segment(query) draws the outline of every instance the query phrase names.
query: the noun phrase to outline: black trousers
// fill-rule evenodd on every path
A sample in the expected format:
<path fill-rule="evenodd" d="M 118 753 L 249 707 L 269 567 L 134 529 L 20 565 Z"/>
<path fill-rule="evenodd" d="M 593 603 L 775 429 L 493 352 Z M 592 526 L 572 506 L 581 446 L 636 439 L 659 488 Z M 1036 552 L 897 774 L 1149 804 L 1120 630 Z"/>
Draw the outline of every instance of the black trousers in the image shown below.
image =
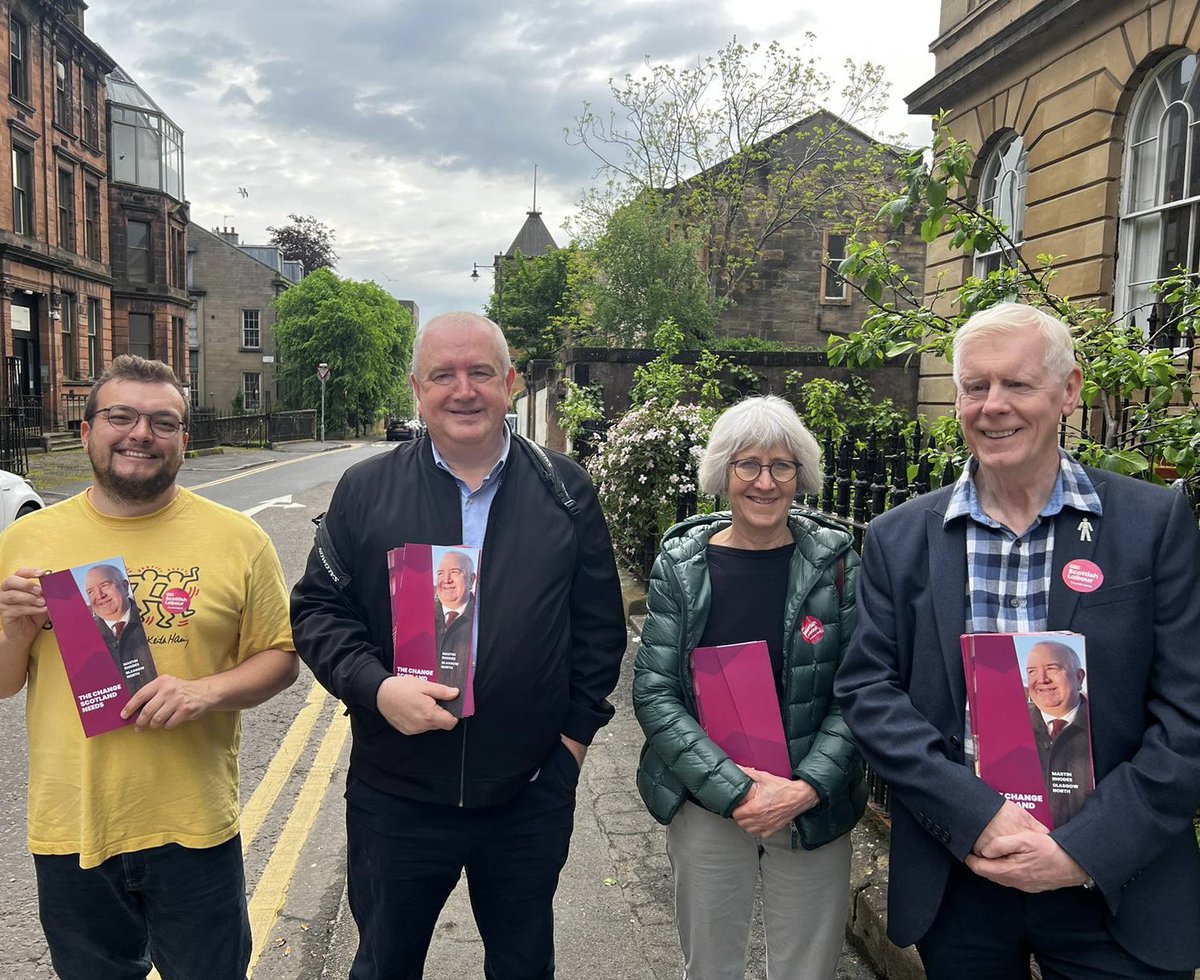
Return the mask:
<path fill-rule="evenodd" d="M 1105 908 L 1102 896 L 1079 887 L 1034 894 L 1007 888 L 973 874 L 965 865 L 954 865 L 940 909 L 929 932 L 916 944 L 929 980 L 1027 980 L 1030 976 L 1030 955 L 1034 956 L 1045 980 L 1192 980 L 1193 971 L 1164 971 L 1136 959 L 1119 945 L 1105 925 Z"/>
<path fill-rule="evenodd" d="M 351 776 L 347 789 L 348 899 L 359 933 L 359 945 L 350 976 L 351 980 L 420 980 L 437 918 L 465 868 L 472 910 L 485 948 L 485 980 L 550 980 L 554 977 L 553 900 L 560 872 L 566 861 L 572 829 L 579 768 L 569 750 L 559 742 L 533 780 L 511 802 L 495 807 L 472 809 L 415 802 L 378 791 Z"/>

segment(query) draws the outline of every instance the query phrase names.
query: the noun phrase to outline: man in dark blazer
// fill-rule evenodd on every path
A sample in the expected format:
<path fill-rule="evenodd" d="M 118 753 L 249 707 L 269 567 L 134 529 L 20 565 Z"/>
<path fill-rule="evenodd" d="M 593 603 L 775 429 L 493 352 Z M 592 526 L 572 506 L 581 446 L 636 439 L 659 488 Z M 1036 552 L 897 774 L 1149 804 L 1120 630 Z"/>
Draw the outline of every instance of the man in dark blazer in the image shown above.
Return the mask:
<path fill-rule="evenodd" d="M 888 934 L 900 946 L 916 943 L 930 978 L 1028 978 L 1030 953 L 1048 977 L 1190 978 L 1200 959 L 1200 858 L 1191 822 L 1200 797 L 1200 530 L 1184 496 L 1165 489 L 1079 465 L 1057 449 L 1058 422 L 1077 407 L 1081 379 L 1066 326 L 1046 314 L 1018 304 L 1001 304 L 971 318 L 954 339 L 956 406 L 972 458 L 959 483 L 907 503 L 870 523 L 858 580 L 858 629 L 835 682 L 835 692 L 868 761 L 893 788 Z M 1052 832 L 975 777 L 966 754 L 964 682 L 958 639 L 963 632 L 1026 632 L 1072 630 L 1086 635 L 1095 791 L 1068 823 Z"/>
<path fill-rule="evenodd" d="M 1027 691 L 1029 698 L 1028 711 L 1048 796 L 1054 827 L 1058 828 L 1078 812 L 1089 795 L 1093 786 L 1087 700 L 1081 688 L 1086 674 L 1074 649 L 1064 642 L 1044 641 L 1036 643 L 1030 650 L 1026 662 Z"/>
<path fill-rule="evenodd" d="M 94 566 L 85 574 L 85 590 L 96 626 L 119 672 L 121 679 L 130 695 L 154 680 L 157 674 L 143 625 L 134 608 L 127 580 L 119 567 L 107 564 Z"/>
<path fill-rule="evenodd" d="M 437 670 L 434 681 L 459 690 L 458 696 L 441 704 L 456 717 L 461 717 L 464 690 L 469 678 L 469 668 L 472 655 L 476 576 L 474 565 L 470 557 L 462 551 L 452 550 L 443 554 L 436 571 L 435 627 L 437 647 Z"/>

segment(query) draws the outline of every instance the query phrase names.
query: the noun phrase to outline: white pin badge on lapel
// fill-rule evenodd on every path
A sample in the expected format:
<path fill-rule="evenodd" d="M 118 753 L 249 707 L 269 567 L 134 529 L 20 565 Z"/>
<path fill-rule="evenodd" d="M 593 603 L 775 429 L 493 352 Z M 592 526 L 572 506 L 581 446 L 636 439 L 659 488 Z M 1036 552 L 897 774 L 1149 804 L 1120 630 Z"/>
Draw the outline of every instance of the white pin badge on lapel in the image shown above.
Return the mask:
<path fill-rule="evenodd" d="M 1081 542 L 1091 542 L 1093 528 L 1088 518 L 1084 517 L 1078 525 L 1079 538 Z"/>

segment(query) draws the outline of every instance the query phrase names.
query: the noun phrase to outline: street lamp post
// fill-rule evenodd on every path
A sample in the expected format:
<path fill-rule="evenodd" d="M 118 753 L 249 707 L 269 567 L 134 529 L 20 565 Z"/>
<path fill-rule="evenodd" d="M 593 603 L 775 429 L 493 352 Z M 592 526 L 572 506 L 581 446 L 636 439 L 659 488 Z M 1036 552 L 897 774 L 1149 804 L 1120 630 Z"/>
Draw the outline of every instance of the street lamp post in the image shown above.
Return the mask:
<path fill-rule="evenodd" d="M 325 440 L 325 394 L 326 382 L 330 375 L 330 370 L 327 363 L 323 362 L 318 363 L 317 372 L 321 387 L 320 433 L 319 440 L 323 444 Z"/>
<path fill-rule="evenodd" d="M 493 258 L 492 269 L 496 286 L 496 293 L 497 301 L 496 305 L 497 325 L 503 329 L 502 316 L 503 270 L 504 256 L 498 254 Z M 481 268 L 487 269 L 487 266 L 480 267 L 477 263 L 473 263 L 473 270 L 470 277 L 474 281 L 478 281 L 480 277 L 479 273 Z"/>

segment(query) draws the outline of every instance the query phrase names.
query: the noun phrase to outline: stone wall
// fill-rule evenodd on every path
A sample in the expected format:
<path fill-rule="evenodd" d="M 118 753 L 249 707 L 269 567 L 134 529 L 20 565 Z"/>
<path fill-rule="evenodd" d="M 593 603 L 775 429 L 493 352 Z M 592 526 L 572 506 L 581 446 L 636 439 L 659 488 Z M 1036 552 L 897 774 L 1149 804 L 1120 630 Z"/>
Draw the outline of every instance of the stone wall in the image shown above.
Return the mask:
<path fill-rule="evenodd" d="M 658 350 L 644 349 L 568 348 L 562 352 L 562 369 L 547 361 L 532 361 L 526 372 L 530 390 L 546 393 L 545 407 L 539 398 L 531 426 L 521 431 L 546 433 L 544 445 L 565 452 L 566 440 L 557 423 L 558 405 L 565 393 L 562 378 L 568 378 L 581 385 L 598 385 L 602 388 L 606 418 L 616 418 L 631 406 L 630 391 L 635 369 L 659 356 Z M 786 394 L 786 375 L 797 370 L 806 379 L 819 378 L 846 381 L 854 374 L 863 375 L 872 385 L 878 399 L 891 398 L 900 412 L 911 415 L 917 407 L 917 371 L 899 363 L 868 371 L 853 372 L 847 369 L 831 367 L 824 352 L 723 352 L 723 356 L 752 370 L 759 380 L 754 394 Z M 694 364 L 700 356 L 699 351 L 682 351 L 676 359 L 677 363 Z M 518 414 L 523 416 L 532 408 L 527 399 L 518 406 Z"/>

